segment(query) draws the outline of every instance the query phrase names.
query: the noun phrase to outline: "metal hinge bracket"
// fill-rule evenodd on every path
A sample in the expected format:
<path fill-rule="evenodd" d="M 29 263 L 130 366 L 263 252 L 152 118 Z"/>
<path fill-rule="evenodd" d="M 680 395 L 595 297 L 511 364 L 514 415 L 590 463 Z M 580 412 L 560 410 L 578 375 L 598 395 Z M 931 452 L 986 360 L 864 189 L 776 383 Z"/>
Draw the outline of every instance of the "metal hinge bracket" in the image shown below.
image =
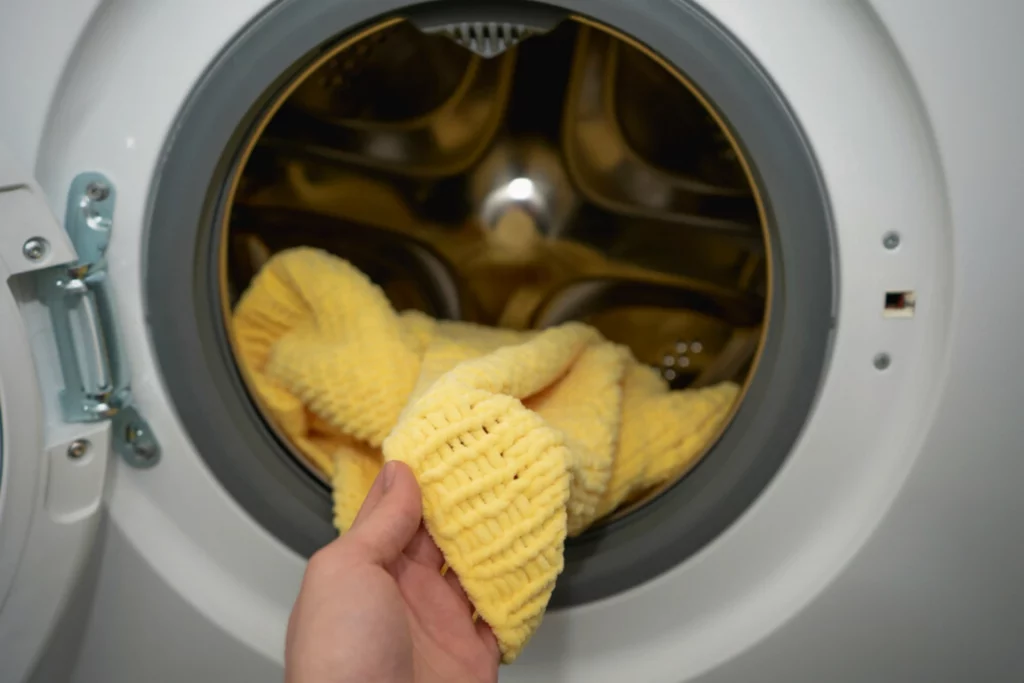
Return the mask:
<path fill-rule="evenodd" d="M 81 423 L 111 420 L 113 447 L 131 466 L 143 468 L 155 465 L 160 459 L 160 448 L 148 424 L 132 404 L 129 364 L 121 343 L 115 305 L 107 268 L 106 254 L 112 228 L 116 194 L 114 186 L 100 173 L 86 172 L 74 178 L 69 191 L 65 228 L 77 252 L 77 261 L 37 271 L 39 294 L 51 315 L 64 383 L 60 399 L 62 415 L 67 422 Z"/>

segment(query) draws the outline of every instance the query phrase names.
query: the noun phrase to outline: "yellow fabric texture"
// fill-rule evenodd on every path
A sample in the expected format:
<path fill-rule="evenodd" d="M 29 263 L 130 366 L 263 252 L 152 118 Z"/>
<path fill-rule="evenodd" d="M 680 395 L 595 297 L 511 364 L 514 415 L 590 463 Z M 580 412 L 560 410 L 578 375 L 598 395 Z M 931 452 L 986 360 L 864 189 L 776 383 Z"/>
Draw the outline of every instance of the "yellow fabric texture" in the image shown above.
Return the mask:
<path fill-rule="evenodd" d="M 348 262 L 317 250 L 301 248 L 279 253 L 260 271 L 234 310 L 233 331 L 238 359 L 254 390 L 277 426 L 333 481 L 336 528 L 344 534 L 385 460 L 402 460 L 412 468 L 422 488 L 425 525 L 478 612 L 494 631 L 505 662 L 513 661 L 539 625 L 563 563 L 564 541 L 624 504 L 688 470 L 715 435 L 737 397 L 739 388 L 730 382 L 699 390 L 671 391 L 653 370 L 637 362 L 626 348 L 608 342 L 586 324 L 570 323 L 542 331 L 521 332 L 432 319 L 418 312 L 395 313 L 382 291 Z"/>

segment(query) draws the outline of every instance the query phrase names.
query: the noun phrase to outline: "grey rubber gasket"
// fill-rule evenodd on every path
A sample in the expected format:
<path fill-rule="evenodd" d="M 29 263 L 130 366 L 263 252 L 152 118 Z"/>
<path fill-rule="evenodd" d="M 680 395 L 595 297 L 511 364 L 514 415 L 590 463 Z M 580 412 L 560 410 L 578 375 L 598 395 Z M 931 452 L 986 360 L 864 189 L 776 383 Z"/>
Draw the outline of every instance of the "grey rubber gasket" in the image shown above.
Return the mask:
<path fill-rule="evenodd" d="M 700 550 L 743 514 L 777 472 L 800 433 L 812 407 L 829 353 L 834 316 L 835 264 L 830 210 L 813 156 L 801 130 L 767 75 L 730 35 L 709 16 L 686 0 L 553 0 L 549 5 L 590 17 L 638 38 L 697 82 L 744 146 L 766 203 L 774 262 L 772 314 L 761 362 L 736 417 L 712 452 L 683 480 L 642 509 L 568 544 L 564 571 L 552 601 L 552 607 L 572 605 L 612 595 L 660 575 Z M 221 215 L 225 182 L 234 169 L 239 146 L 266 104 L 306 64 L 341 35 L 383 15 L 417 3 L 388 0 L 282 0 L 249 25 L 229 44 L 196 86 L 167 141 L 150 200 L 144 259 L 147 319 L 163 380 L 194 446 L 231 496 L 262 526 L 297 553 L 308 555 L 333 537 L 329 493 L 296 463 L 262 420 L 237 371 L 225 335 L 216 288 L 215 231 Z M 467 13 L 484 3 L 467 3 Z"/>

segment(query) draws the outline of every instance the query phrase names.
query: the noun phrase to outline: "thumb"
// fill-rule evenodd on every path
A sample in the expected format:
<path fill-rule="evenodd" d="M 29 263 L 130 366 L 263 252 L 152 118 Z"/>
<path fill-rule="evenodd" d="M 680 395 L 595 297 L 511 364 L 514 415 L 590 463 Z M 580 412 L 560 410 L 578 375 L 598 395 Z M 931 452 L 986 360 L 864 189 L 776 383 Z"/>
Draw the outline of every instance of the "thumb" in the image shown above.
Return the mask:
<path fill-rule="evenodd" d="M 422 515 L 422 507 L 420 489 L 412 471 L 405 463 L 398 461 L 388 461 L 384 466 L 367 496 L 351 529 L 343 537 L 351 542 L 355 552 L 373 564 L 384 565 L 396 560 L 413 538 L 419 527 Z"/>

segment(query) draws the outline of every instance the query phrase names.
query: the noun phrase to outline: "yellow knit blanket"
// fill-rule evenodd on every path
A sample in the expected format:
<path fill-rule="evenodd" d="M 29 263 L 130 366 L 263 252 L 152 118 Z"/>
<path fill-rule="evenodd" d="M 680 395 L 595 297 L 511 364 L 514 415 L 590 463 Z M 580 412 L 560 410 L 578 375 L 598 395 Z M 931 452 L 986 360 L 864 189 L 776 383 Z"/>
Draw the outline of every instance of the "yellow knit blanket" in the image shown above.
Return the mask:
<path fill-rule="evenodd" d="M 258 274 L 238 305 L 233 318 L 234 339 L 241 368 L 276 425 L 331 479 L 334 489 L 335 525 L 342 534 L 349 527 L 384 460 L 398 459 L 410 464 L 422 488 L 424 523 L 480 615 L 493 628 L 505 662 L 512 662 L 539 625 L 563 563 L 564 541 L 623 505 L 689 469 L 716 433 L 739 393 L 731 382 L 699 390 L 671 391 L 655 372 L 584 324 L 570 323 L 539 332 L 518 332 L 436 320 L 416 312 L 395 313 L 382 291 L 346 261 L 316 250 L 301 248 L 277 254 Z"/>

